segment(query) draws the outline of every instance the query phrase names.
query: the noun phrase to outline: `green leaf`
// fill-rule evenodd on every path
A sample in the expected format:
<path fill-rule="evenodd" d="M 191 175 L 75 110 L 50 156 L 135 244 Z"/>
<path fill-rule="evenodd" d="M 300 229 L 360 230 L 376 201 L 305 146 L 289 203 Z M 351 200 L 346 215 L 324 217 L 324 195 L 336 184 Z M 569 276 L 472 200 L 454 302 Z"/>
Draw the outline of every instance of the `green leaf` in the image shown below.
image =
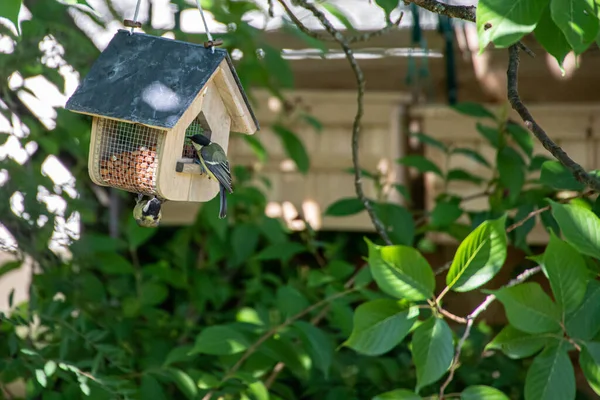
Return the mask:
<path fill-rule="evenodd" d="M 548 346 L 544 351 L 535 358 L 527 373 L 524 390 L 525 394 L 525 400 L 559 400 L 574 399 L 576 391 L 574 370 L 568 355 L 565 349 L 565 343 L 564 341 L 556 345 Z"/>
<path fill-rule="evenodd" d="M 252 256 L 255 252 L 258 245 L 259 235 L 259 229 L 256 225 L 248 223 L 242 223 L 234 226 L 232 231 L 231 244 L 234 257 L 230 257 L 232 260 L 235 267 L 245 264 Z"/>
<path fill-rule="evenodd" d="M 275 79 L 278 84 L 281 88 L 293 88 L 294 84 L 294 74 L 291 68 L 289 61 L 284 59 L 281 54 L 281 51 L 262 42 L 261 47 L 264 52 L 264 62 L 269 73 L 269 77 Z"/>
<path fill-rule="evenodd" d="M 195 346 L 192 345 L 184 345 L 175 347 L 168 353 L 162 366 L 165 367 L 175 363 L 187 361 L 191 360 L 194 357 L 190 354 Z"/>
<path fill-rule="evenodd" d="M 509 397 L 497 389 L 489 386 L 479 385 L 467 387 L 461 394 L 460 400 L 509 400 Z"/>
<path fill-rule="evenodd" d="M 393 243 L 411 246 L 415 235 L 415 224 L 412 214 L 404 207 L 397 204 L 389 203 L 374 203 L 373 207 L 377 215 L 384 223 L 388 229 L 389 236 Z"/>
<path fill-rule="evenodd" d="M 180 391 L 184 394 L 187 399 L 191 400 L 195 399 L 198 394 L 198 387 L 189 375 L 185 372 L 178 369 L 170 368 L 167 370 L 172 381 L 176 384 Z"/>
<path fill-rule="evenodd" d="M 533 172 L 541 169 L 543 165 L 546 161 L 554 161 L 554 160 L 548 157 L 541 155 L 537 154 L 539 155 L 535 155 L 531 158 L 530 163 L 528 170 L 531 172 Z"/>
<path fill-rule="evenodd" d="M 260 140 L 254 135 L 247 135 L 243 134 L 241 136 L 248 145 L 253 152 L 261 163 L 265 163 L 268 159 L 268 153 L 266 149 Z"/>
<path fill-rule="evenodd" d="M 306 247 L 300 243 L 294 242 L 286 242 L 270 245 L 263 249 L 255 258 L 257 260 L 279 260 L 286 263 L 293 257 L 298 254 L 302 253 L 306 251 Z"/>
<path fill-rule="evenodd" d="M 47 377 L 51 377 L 53 375 L 57 368 L 57 365 L 55 361 L 50 360 L 46 362 L 44 366 L 44 373 Z"/>
<path fill-rule="evenodd" d="M 583 347 L 579 357 L 579 363 L 583 373 L 588 383 L 596 394 L 600 395 L 600 343 L 596 342 L 587 342 Z"/>
<path fill-rule="evenodd" d="M 152 306 L 160 304 L 167 298 L 168 294 L 168 290 L 165 285 L 153 282 L 144 282 L 141 287 L 141 296 L 140 303 L 144 305 Z"/>
<path fill-rule="evenodd" d="M 575 311 L 567 315 L 565 324 L 567 333 L 570 337 L 586 340 L 590 340 L 596 336 L 600 331 L 600 282 L 594 280 L 590 280 L 583 301 Z"/>
<path fill-rule="evenodd" d="M 43 370 L 39 369 L 36 369 L 35 372 L 36 379 L 39 384 L 43 387 L 45 388 L 47 385 L 47 378 Z"/>
<path fill-rule="evenodd" d="M 325 215 L 332 216 L 347 216 L 356 214 L 361 212 L 365 210 L 364 204 L 356 197 L 350 197 L 338 200 L 328 206 L 325 212 Z"/>
<path fill-rule="evenodd" d="M 254 400 L 268 400 L 269 398 L 269 392 L 267 388 L 264 383 L 260 380 L 257 379 L 250 383 L 248 385 L 249 392 L 253 395 Z"/>
<path fill-rule="evenodd" d="M 470 102 L 460 102 L 450 107 L 461 114 L 478 118 L 488 118 L 496 121 L 496 116 L 490 111 L 482 105 L 478 103 Z"/>
<path fill-rule="evenodd" d="M 351 32 L 354 32 L 355 30 L 351 22 L 346 16 L 343 11 L 334 4 L 332 3 L 326 2 L 321 4 L 329 13 L 340 21 L 345 27 L 345 28 Z"/>
<path fill-rule="evenodd" d="M 561 314 L 559 309 L 541 287 L 538 283 L 523 283 L 515 286 L 503 288 L 493 292 L 501 303 L 504 305 L 509 323 L 518 329 L 528 333 L 542 333 L 560 331 Z"/>
<path fill-rule="evenodd" d="M 122 275 L 129 274 L 133 274 L 135 271 L 131 263 L 126 259 L 120 255 L 116 253 L 103 253 L 97 255 L 97 259 L 99 267 L 102 271 L 108 274 Z"/>
<path fill-rule="evenodd" d="M 313 363 L 313 367 L 322 371 L 327 380 L 333 359 L 334 347 L 329 336 L 326 335 L 322 330 L 307 322 L 303 321 L 296 321 L 293 325 L 299 332 L 302 340 Z"/>
<path fill-rule="evenodd" d="M 422 398 L 413 392 L 408 390 L 402 389 L 398 389 L 391 391 L 380 394 L 372 398 L 372 400 L 421 400 Z"/>
<path fill-rule="evenodd" d="M 551 15 L 550 6 L 549 4 L 544 10 L 534 32 L 537 41 L 542 45 L 545 50 L 555 58 L 559 66 L 563 69 L 563 63 L 565 58 L 571 50 L 571 47 L 567 41 L 565 36 L 558 26 L 554 22 Z"/>
<path fill-rule="evenodd" d="M 480 164 L 489 168 L 491 167 L 490 163 L 479 153 L 474 150 L 467 148 L 455 148 L 452 150 L 452 154 L 460 154 Z"/>
<path fill-rule="evenodd" d="M 545 341 L 543 337 L 539 335 L 532 335 L 521 331 L 515 328 L 511 325 L 506 325 L 501 331 L 485 348 L 486 350 L 491 349 L 501 350 L 506 356 L 512 359 L 518 359 L 530 357 L 541 350 L 545 346 Z"/>
<path fill-rule="evenodd" d="M 528 157 L 532 157 L 534 143 L 532 135 L 529 131 L 520 125 L 514 122 L 508 121 L 506 129 L 508 133 L 519 146 Z"/>
<path fill-rule="evenodd" d="M 194 347 L 190 354 L 194 354 L 198 353 L 216 355 L 227 355 L 236 354 L 246 350 L 248 346 L 248 342 L 245 336 L 230 326 L 223 325 L 219 326 L 211 326 L 204 329 L 196 338 Z"/>
<path fill-rule="evenodd" d="M 431 213 L 430 218 L 430 223 L 431 227 L 438 229 L 446 228 L 456 221 L 463 213 L 463 211 L 460 207 L 460 199 L 450 199 L 437 202 L 434 208 Z"/>
<path fill-rule="evenodd" d="M 356 309 L 353 319 L 353 329 L 351 335 L 343 344 L 362 354 L 374 356 L 380 355 L 389 351 L 396 346 L 404 339 L 411 329 L 419 314 L 418 308 L 409 308 L 405 305 L 397 301 L 389 299 L 377 299 L 362 304 Z"/>
<path fill-rule="evenodd" d="M 459 245 L 446 279 L 447 285 L 455 291 L 460 292 L 469 291 L 481 286 L 489 281 L 499 272 L 505 261 L 507 252 L 507 240 L 505 230 L 506 214 L 499 219 L 486 221 L 480 225 Z"/>
<path fill-rule="evenodd" d="M 272 126 L 273 130 L 281 139 L 286 152 L 295 163 L 299 171 L 304 174 L 308 172 L 310 165 L 310 161 L 304 145 L 297 135 L 288 129 L 278 124 Z"/>
<path fill-rule="evenodd" d="M 577 206 L 569 204 L 562 204 L 549 200 L 552 210 L 552 214 L 556 220 L 563 234 L 564 238 L 580 252 L 595 258 L 600 258 L 600 219 L 590 210 Z"/>
<path fill-rule="evenodd" d="M 552 0 L 550 3 L 550 10 L 552 19 L 565 36 L 566 40 L 574 50 L 575 54 L 580 54 L 584 52 L 595 39 L 598 33 L 599 25 L 597 14 L 595 10 L 596 6 L 593 0 Z"/>
<path fill-rule="evenodd" d="M 464 181 L 473 183 L 478 184 L 483 183 L 484 179 L 480 177 L 470 173 L 463 169 L 457 168 L 458 169 L 453 169 L 448 172 L 446 178 L 447 182 L 456 181 Z"/>
<path fill-rule="evenodd" d="M 408 155 L 396 160 L 399 164 L 403 165 L 417 169 L 421 173 L 431 172 L 443 178 L 443 174 L 437 165 L 423 156 L 419 155 Z"/>
<path fill-rule="evenodd" d="M 573 176 L 571 172 L 558 161 L 547 161 L 543 163 L 541 168 L 540 183 L 559 190 L 571 190 L 580 191 L 584 189 L 585 185 L 577 181 Z"/>
<path fill-rule="evenodd" d="M 513 202 L 518 198 L 523 186 L 525 182 L 525 165 L 520 155 L 511 147 L 505 147 L 497 154 L 497 166 L 499 174 L 499 180 L 504 187 L 509 190 L 509 197 Z"/>
<path fill-rule="evenodd" d="M 375 0 L 376 4 L 380 6 L 384 11 L 387 17 L 389 18 L 389 16 L 393 10 L 397 8 L 399 4 L 399 0 Z"/>
<path fill-rule="evenodd" d="M 414 133 L 410 135 L 416 138 L 422 143 L 429 146 L 437 148 L 443 152 L 445 152 L 444 153 L 448 151 L 448 149 L 446 145 L 440 141 L 430 136 L 423 133 Z"/>
<path fill-rule="evenodd" d="M 133 217 L 128 219 L 128 224 L 126 233 L 130 248 L 134 249 L 134 250 L 140 247 L 156 234 L 159 231 L 156 229 L 150 229 L 141 227 L 136 223 Z"/>
<path fill-rule="evenodd" d="M 323 131 L 323 124 L 315 117 L 309 114 L 303 113 L 300 116 L 303 120 L 311 126 L 312 126 L 315 131 L 315 132 L 320 133 Z"/>
<path fill-rule="evenodd" d="M 410 301 L 421 301 L 432 297 L 435 286 L 435 280 L 433 272 L 429 264 L 421 254 L 413 248 L 406 246 L 399 245 L 391 246 L 378 246 L 366 239 L 368 246 L 368 260 L 371 272 L 375 281 L 381 290 L 389 295 L 400 299 L 404 298 Z"/>
<path fill-rule="evenodd" d="M 417 374 L 417 379 L 416 392 L 418 393 L 420 389 L 438 380 L 447 371 L 451 364 L 453 357 L 453 343 L 452 332 L 446 322 L 442 319 L 431 317 L 414 330 L 412 342 L 412 352 Z"/>
<path fill-rule="evenodd" d="M 477 131 L 487 140 L 492 147 L 498 148 L 500 143 L 500 133 L 497 128 L 484 125 L 478 122 L 476 126 Z"/>
<path fill-rule="evenodd" d="M 535 28 L 549 0 L 516 0 L 512 1 L 498 0 L 480 0 L 477 6 L 476 15 L 476 20 L 481 54 L 490 42 L 493 42 L 497 47 L 504 48 L 516 43 L 526 34 L 531 33 Z"/>
<path fill-rule="evenodd" d="M 552 234 L 548 245 L 544 254 L 544 260 L 542 267 L 547 275 L 553 292 L 556 303 L 560 306 L 563 313 L 573 311 L 580 305 L 584 298 L 586 291 L 588 278 L 588 274 L 584 258 L 570 245 Z"/>
<path fill-rule="evenodd" d="M 277 305 L 278 309 L 282 311 L 284 318 L 288 318 L 300 312 L 309 306 L 309 302 L 304 295 L 294 288 L 288 285 L 284 286 L 280 286 L 277 290 L 276 297 Z"/>
<path fill-rule="evenodd" d="M 167 398 L 163 389 L 157 379 L 152 376 L 148 374 L 144 374 L 141 378 L 140 391 L 140 398 L 147 399 L 166 400 Z"/>
<path fill-rule="evenodd" d="M 2 0 L 0 7 L 0 17 L 6 18 L 15 25 L 15 26 L 20 34 L 20 30 L 18 22 L 18 18 L 22 2 L 22 0 Z"/>

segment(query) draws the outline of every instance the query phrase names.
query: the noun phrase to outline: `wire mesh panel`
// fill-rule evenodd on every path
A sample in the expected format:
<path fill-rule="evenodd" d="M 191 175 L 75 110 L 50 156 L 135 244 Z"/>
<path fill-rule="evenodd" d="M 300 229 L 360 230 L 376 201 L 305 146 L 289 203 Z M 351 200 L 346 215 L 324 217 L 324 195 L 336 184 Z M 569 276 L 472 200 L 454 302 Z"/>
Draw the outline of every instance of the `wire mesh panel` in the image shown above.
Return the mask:
<path fill-rule="evenodd" d="M 184 143 L 182 153 L 182 158 L 195 158 L 195 150 L 190 139 L 190 137 L 196 134 L 204 134 L 204 129 L 200 120 L 200 115 L 190 124 L 186 130 L 185 135 Z"/>
<path fill-rule="evenodd" d="M 95 175 L 103 184 L 130 192 L 151 195 L 157 194 L 156 187 L 158 161 L 157 150 L 162 147 L 165 131 L 151 128 L 141 125 L 100 118 L 98 121 L 96 137 L 96 153 L 94 157 L 96 167 L 99 171 L 94 171 Z"/>

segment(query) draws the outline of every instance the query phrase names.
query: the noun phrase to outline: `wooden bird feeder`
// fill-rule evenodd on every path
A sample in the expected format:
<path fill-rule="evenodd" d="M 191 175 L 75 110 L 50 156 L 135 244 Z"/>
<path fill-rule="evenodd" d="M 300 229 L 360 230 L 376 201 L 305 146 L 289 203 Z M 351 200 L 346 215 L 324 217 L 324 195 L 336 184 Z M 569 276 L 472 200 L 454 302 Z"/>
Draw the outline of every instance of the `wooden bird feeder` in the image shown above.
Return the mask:
<path fill-rule="evenodd" d="M 219 190 L 217 182 L 207 179 L 193 159 L 195 152 L 188 137 L 201 132 L 227 151 L 230 131 L 253 135 L 260 127 L 252 111 L 228 54 L 225 50 L 208 48 L 204 46 L 123 30 L 119 30 L 66 104 L 68 110 L 93 116 L 88 166 L 90 178 L 97 184 L 148 195 L 155 195 L 167 200 L 190 202 L 205 202 L 216 196 Z"/>

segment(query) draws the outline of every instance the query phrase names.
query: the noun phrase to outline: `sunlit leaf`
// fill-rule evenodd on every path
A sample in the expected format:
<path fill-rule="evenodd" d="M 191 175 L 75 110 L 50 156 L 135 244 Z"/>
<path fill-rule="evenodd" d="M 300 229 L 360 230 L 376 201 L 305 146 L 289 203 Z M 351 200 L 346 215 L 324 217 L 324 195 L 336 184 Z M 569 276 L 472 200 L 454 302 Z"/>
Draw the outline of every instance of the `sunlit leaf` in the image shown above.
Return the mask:
<path fill-rule="evenodd" d="M 599 23 L 596 10 L 597 6 L 593 0 L 552 0 L 549 5 L 551 17 L 554 22 L 563 33 L 567 41 L 576 54 L 580 54 L 584 52 L 595 39 L 599 29 Z"/>
<path fill-rule="evenodd" d="M 373 356 L 383 354 L 389 351 L 401 342 L 409 332 L 419 314 L 417 308 L 410 308 L 397 301 L 389 299 L 378 299 L 361 304 L 355 311 L 353 321 L 353 329 L 351 335 L 343 344 L 349 347 L 360 353 Z"/>
<path fill-rule="evenodd" d="M 576 390 L 574 370 L 568 355 L 564 347 L 566 342 L 562 341 L 557 345 L 548 346 L 544 351 L 535 358 L 527 373 L 524 391 L 526 400 L 557 400 L 574 399 Z"/>
<path fill-rule="evenodd" d="M 503 0 L 480 0 L 477 5 L 476 16 L 477 30 L 479 39 L 480 53 L 492 42 L 498 47 L 507 47 L 517 42 L 525 35 L 532 32 L 535 28 L 541 16 L 544 9 L 548 3 L 548 0 L 517 0 L 508 2 Z"/>
<path fill-rule="evenodd" d="M 552 208 L 552 214 L 558 223 L 566 240 L 578 250 L 582 253 L 596 258 L 600 258 L 600 219 L 591 211 L 585 208 L 570 204 L 562 204 L 549 200 Z"/>
<path fill-rule="evenodd" d="M 587 283 L 589 279 L 584 259 L 576 249 L 552 234 L 544 255 L 544 261 L 542 266 L 548 277 L 556 303 L 560 306 L 563 312 L 567 312 L 574 311 L 583 301 L 586 291 Z"/>
<path fill-rule="evenodd" d="M 538 283 L 523 283 L 515 286 L 503 288 L 493 292 L 499 300 L 504 306 L 508 320 L 514 327 L 525 332 L 534 334 L 558 331 L 561 329 L 561 313 L 559 309 L 541 287 Z"/>
<path fill-rule="evenodd" d="M 479 385 L 469 386 L 461 393 L 460 400 L 509 400 L 509 397 L 497 389 L 489 386 Z"/>
<path fill-rule="evenodd" d="M 216 355 L 224 355 L 235 354 L 246 350 L 249 344 L 245 336 L 232 327 L 224 325 L 219 326 L 210 326 L 202 330 L 196 338 L 195 344 L 191 354 L 198 353 Z"/>
<path fill-rule="evenodd" d="M 534 335 L 523 332 L 515 328 L 511 325 L 506 325 L 491 342 L 486 345 L 486 349 L 494 349 L 501 350 L 504 354 L 510 358 L 515 359 L 527 358 L 538 352 L 544 347 L 546 338 L 542 335 Z"/>
<path fill-rule="evenodd" d="M 416 392 L 420 392 L 420 389 L 438 380 L 447 371 L 451 364 L 453 357 L 453 345 L 452 332 L 446 322 L 442 319 L 431 317 L 417 328 L 413 333 L 412 348 L 412 352 L 417 374 L 417 379 Z"/>
<path fill-rule="evenodd" d="M 472 290 L 488 282 L 498 273 L 506 260 L 507 250 L 507 240 L 505 230 L 506 215 L 498 219 L 486 221 L 480 225 L 459 245 L 446 279 L 447 285 L 455 291 L 463 292 Z"/>
<path fill-rule="evenodd" d="M 406 246 L 399 245 L 391 246 L 379 246 L 374 244 L 366 238 L 369 250 L 368 260 L 370 269 L 377 284 L 382 291 L 396 298 L 414 301 L 421 301 L 432 297 L 435 286 L 435 281 L 432 269 L 429 264 L 421 254 L 413 248 Z"/>

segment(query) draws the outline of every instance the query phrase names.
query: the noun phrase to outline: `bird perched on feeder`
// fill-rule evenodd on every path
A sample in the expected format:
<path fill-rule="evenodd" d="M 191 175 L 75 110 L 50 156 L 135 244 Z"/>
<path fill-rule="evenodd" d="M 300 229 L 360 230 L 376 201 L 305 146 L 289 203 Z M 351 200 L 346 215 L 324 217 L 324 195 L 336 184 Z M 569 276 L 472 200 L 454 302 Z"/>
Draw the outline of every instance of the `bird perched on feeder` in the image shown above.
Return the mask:
<path fill-rule="evenodd" d="M 190 138 L 198 156 L 198 162 L 203 168 L 209 178 L 218 181 L 220 188 L 220 207 L 219 218 L 226 218 L 227 206 L 226 192 L 233 193 L 231 176 L 228 159 L 224 150 L 219 144 L 212 142 L 205 136 L 201 134 L 197 134 L 190 137 Z"/>
<path fill-rule="evenodd" d="M 161 209 L 162 201 L 158 198 L 156 196 L 150 199 L 144 199 L 144 195 L 139 194 L 136 200 L 136 204 L 133 210 L 133 216 L 135 220 L 140 227 L 158 227 L 162 216 Z"/>

